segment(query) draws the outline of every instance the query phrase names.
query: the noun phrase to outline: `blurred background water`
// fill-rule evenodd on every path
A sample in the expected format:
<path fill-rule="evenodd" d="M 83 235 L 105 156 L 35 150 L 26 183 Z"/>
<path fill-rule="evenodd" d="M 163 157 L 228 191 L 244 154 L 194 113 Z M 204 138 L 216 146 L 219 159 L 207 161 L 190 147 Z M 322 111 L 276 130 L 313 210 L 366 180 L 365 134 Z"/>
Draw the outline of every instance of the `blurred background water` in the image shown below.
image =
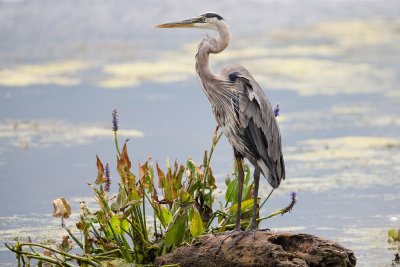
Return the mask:
<path fill-rule="evenodd" d="M 260 227 L 278 231 L 306 232 L 337 241 L 355 252 L 359 266 L 390 266 L 399 245 L 387 243 L 387 230 L 400 226 L 400 137 L 400 45 L 400 1 L 333 0 L 321 1 L 314 0 L 190 1 L 103 1 L 0 0 L 0 243 L 30 236 L 34 240 L 58 239 L 64 234 L 60 229 L 59 221 L 51 217 L 51 201 L 61 196 L 69 200 L 75 213 L 79 212 L 79 200 L 89 200 L 92 193 L 86 182 L 93 182 L 96 176 L 95 155 L 99 155 L 103 162 L 110 162 L 115 181 L 110 190 L 116 192 L 115 152 L 111 127 L 111 113 L 114 106 L 119 107 L 120 142 L 130 137 L 129 150 L 134 162 L 151 157 L 163 165 L 167 157 L 182 163 L 191 155 L 196 163 L 202 161 L 204 149 L 209 148 L 215 123 L 209 104 L 195 79 L 194 58 L 197 44 L 205 33 L 199 30 L 164 30 L 151 28 L 156 24 L 187 18 L 209 11 L 217 12 L 230 24 L 232 34 L 231 43 L 226 52 L 210 57 L 214 71 L 229 63 L 240 63 L 252 73 L 264 89 L 272 105 L 280 102 L 281 114 L 279 118 L 288 177 L 260 213 L 265 215 L 286 205 L 291 191 L 297 191 L 298 202 L 291 214 L 264 222 Z M 233 168 L 232 148 L 225 138 L 217 145 L 212 164 L 220 190 L 225 190 L 224 180 Z M 0 265 L 15 265 L 15 257 L 0 245 Z M 265 197 L 270 189 L 264 179 L 261 186 L 261 196 Z"/>

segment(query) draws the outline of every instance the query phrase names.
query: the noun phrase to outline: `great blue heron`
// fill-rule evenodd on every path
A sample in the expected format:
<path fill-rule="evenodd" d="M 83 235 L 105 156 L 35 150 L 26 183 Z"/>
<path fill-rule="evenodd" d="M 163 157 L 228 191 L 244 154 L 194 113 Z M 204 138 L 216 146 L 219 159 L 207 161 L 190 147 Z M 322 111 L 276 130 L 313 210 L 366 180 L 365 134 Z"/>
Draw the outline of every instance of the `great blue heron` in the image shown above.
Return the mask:
<path fill-rule="evenodd" d="M 281 136 L 274 112 L 264 92 L 248 71 L 242 66 L 235 64 L 231 64 L 223 68 L 217 75 L 210 70 L 209 59 L 209 53 L 220 53 L 228 46 L 230 39 L 229 26 L 220 15 L 213 13 L 206 13 L 190 19 L 154 26 L 158 28 L 190 27 L 217 31 L 218 36 L 206 35 L 198 47 L 198 51 L 196 55 L 196 70 L 200 85 L 210 102 L 217 122 L 222 128 L 224 133 L 233 147 L 235 157 L 237 161 L 239 187 L 237 212 L 235 232 L 240 231 L 242 237 L 250 232 L 254 233 L 257 227 L 256 220 L 257 206 L 260 172 L 266 177 L 270 185 L 274 188 L 279 187 L 281 180 L 285 178 L 285 169 L 281 145 Z M 243 181 L 244 181 L 243 158 L 248 159 L 254 167 L 254 202 L 251 226 L 249 232 L 241 232 L 240 223 L 240 217 Z"/>

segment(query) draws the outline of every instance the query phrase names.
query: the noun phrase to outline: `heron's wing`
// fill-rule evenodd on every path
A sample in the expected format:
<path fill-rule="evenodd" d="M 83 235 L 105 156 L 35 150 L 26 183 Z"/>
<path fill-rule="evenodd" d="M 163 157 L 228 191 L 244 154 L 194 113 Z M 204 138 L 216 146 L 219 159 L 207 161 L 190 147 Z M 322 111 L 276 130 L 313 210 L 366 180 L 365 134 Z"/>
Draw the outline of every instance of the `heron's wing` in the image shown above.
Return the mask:
<path fill-rule="evenodd" d="M 278 187 L 282 179 L 285 179 L 285 170 L 282 152 L 280 131 L 272 108 L 267 98 L 261 88 L 247 71 L 242 70 L 237 76 L 235 80 L 235 91 L 239 92 L 239 111 L 238 109 L 240 124 L 244 129 L 249 142 L 256 148 L 257 152 L 261 159 L 257 162 L 266 178 L 274 188 Z"/>

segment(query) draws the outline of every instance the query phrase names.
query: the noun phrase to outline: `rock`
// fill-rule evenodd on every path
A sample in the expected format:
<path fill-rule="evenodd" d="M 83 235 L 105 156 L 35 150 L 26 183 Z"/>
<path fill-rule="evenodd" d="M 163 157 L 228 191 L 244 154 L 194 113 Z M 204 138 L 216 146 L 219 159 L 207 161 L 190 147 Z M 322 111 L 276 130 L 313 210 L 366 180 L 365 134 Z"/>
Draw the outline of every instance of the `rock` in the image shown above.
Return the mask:
<path fill-rule="evenodd" d="M 156 265 L 160 266 L 174 264 L 180 264 L 180 266 L 205 266 L 209 267 L 214 266 L 356 266 L 356 260 L 354 253 L 335 242 L 308 234 L 303 234 L 283 232 L 274 232 L 258 230 L 255 234 L 255 241 L 253 242 L 251 233 L 246 236 L 232 248 L 228 249 L 234 242 L 235 238 L 228 237 L 220 247 L 221 242 L 227 237 L 228 233 L 208 234 L 197 238 L 193 244 L 177 248 L 174 252 L 156 258 Z"/>

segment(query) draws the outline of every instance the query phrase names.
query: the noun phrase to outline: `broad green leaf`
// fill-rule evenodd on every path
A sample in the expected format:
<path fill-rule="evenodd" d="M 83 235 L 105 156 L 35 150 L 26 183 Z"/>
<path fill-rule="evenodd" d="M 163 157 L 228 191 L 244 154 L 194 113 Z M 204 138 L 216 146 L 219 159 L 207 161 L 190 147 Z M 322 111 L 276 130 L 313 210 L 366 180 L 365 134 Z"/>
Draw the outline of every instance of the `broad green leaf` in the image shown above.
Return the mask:
<path fill-rule="evenodd" d="M 175 223 L 166 234 L 165 236 L 164 245 L 168 246 L 173 245 L 178 246 L 182 241 L 186 232 L 187 214 L 185 211 L 176 221 Z"/>
<path fill-rule="evenodd" d="M 182 203 L 187 202 L 191 202 L 192 200 L 192 198 L 190 194 L 185 190 L 184 186 L 182 186 L 180 192 L 180 202 Z"/>
<path fill-rule="evenodd" d="M 109 222 L 111 227 L 113 231 L 116 235 L 120 235 L 121 234 L 121 230 L 120 225 L 119 215 L 114 215 Z"/>
<path fill-rule="evenodd" d="M 388 241 L 390 242 L 395 241 L 399 241 L 400 237 L 400 228 L 398 229 L 392 229 L 388 231 L 389 240 Z"/>
<path fill-rule="evenodd" d="M 243 212 L 247 210 L 248 209 L 252 208 L 254 205 L 254 201 L 253 199 L 249 199 L 241 202 L 241 212 Z M 233 204 L 229 210 L 229 212 L 234 211 L 236 213 L 237 208 L 238 204 L 236 203 L 234 204 Z M 259 197 L 257 200 L 257 204 L 259 203 L 260 199 Z"/>
<path fill-rule="evenodd" d="M 234 180 L 232 180 L 228 186 L 225 196 L 225 198 L 226 202 L 230 202 L 234 203 L 237 198 L 238 185 L 238 181 L 236 177 Z"/>
<path fill-rule="evenodd" d="M 131 193 L 131 198 L 133 198 L 129 200 L 133 201 L 141 201 L 141 199 L 139 193 L 136 188 L 132 188 Z"/>
<path fill-rule="evenodd" d="M 203 233 L 203 223 L 200 215 L 196 208 L 192 209 L 194 210 L 193 216 L 191 221 L 190 230 L 191 235 L 195 238 Z"/>
<path fill-rule="evenodd" d="M 165 223 L 164 227 L 165 226 L 168 225 L 168 224 L 170 221 L 172 217 L 172 216 L 168 209 L 164 207 L 162 207 L 163 211 L 162 209 L 162 216 Z"/>
<path fill-rule="evenodd" d="M 244 184 L 247 185 L 248 185 L 249 182 L 251 177 L 250 169 L 248 164 L 245 164 L 245 170 L 246 168 L 245 175 Z"/>
<path fill-rule="evenodd" d="M 127 221 L 129 220 L 123 219 L 120 223 L 121 230 L 122 229 L 126 231 L 128 231 L 130 226 L 129 222 Z"/>

